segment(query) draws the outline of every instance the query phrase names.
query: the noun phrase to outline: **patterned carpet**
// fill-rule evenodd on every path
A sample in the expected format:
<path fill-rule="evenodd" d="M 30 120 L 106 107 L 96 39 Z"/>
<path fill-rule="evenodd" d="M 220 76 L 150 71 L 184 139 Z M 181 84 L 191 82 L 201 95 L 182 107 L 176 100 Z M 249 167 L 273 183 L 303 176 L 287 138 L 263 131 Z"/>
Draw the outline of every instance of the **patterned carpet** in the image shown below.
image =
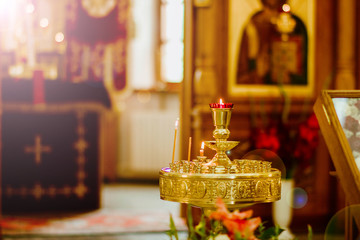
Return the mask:
<path fill-rule="evenodd" d="M 151 211 L 138 213 L 131 211 L 111 209 L 102 209 L 100 210 L 86 213 L 70 214 L 58 216 L 52 215 L 41 215 L 33 216 L 29 215 L 15 216 L 3 216 L 1 223 L 4 237 L 61 237 L 70 236 L 74 237 L 79 236 L 101 236 L 121 234 L 142 233 L 159 233 L 169 230 L 169 222 L 170 214 L 166 214 L 162 212 Z M 178 217 L 173 217 L 178 230 L 184 232 L 187 228 L 184 220 Z"/>

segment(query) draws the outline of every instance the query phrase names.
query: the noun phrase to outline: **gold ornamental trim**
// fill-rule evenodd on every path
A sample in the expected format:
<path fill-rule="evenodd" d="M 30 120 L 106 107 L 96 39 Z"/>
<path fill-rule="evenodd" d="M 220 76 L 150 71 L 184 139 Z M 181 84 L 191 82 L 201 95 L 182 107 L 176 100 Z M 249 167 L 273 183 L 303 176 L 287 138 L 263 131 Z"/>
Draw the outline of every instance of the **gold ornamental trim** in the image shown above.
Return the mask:
<path fill-rule="evenodd" d="M 272 168 L 270 172 L 260 173 L 221 174 L 181 173 L 171 172 L 169 168 L 163 168 L 160 172 L 159 182 L 160 184 L 160 198 L 164 200 L 185 203 L 205 208 L 213 208 L 217 198 L 222 198 L 225 203 L 231 208 L 240 208 L 251 204 L 278 201 L 281 197 L 281 171 Z"/>

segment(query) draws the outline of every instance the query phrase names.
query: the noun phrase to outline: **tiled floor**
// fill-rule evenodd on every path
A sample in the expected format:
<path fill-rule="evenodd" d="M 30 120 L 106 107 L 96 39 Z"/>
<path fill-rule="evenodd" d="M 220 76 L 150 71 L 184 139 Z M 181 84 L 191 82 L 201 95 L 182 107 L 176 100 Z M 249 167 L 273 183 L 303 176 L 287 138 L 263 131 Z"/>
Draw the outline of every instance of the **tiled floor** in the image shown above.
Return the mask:
<path fill-rule="evenodd" d="M 174 216 L 180 216 L 180 203 L 165 201 L 160 199 L 159 187 L 155 184 L 151 185 L 135 184 L 115 184 L 113 185 L 105 185 L 103 191 L 103 202 L 102 206 L 105 208 L 113 208 L 134 209 L 134 211 L 140 211 L 154 209 L 168 213 L 170 213 Z M 164 233 L 154 233 L 152 234 L 130 234 L 114 236 L 110 236 L 107 238 L 102 238 L 101 240 L 167 240 L 171 239 Z M 324 234 L 314 234 L 312 240 L 320 240 L 324 239 Z M 297 235 L 295 239 L 302 240 L 308 239 L 307 234 Z M 180 240 L 185 240 L 188 234 L 184 232 L 179 234 Z M 343 235 L 338 238 L 332 236 L 332 239 L 343 239 Z"/>
<path fill-rule="evenodd" d="M 155 184 L 108 184 L 103 185 L 102 194 L 102 200 L 101 207 L 107 209 L 126 210 L 132 212 L 151 212 L 153 211 L 165 213 L 164 215 L 169 216 L 171 215 L 175 217 L 180 215 L 180 204 L 176 202 L 170 202 L 161 200 L 160 197 L 159 186 Z M 96 235 L 64 237 L 32 237 L 20 236 L 21 240 L 45 240 L 49 239 L 54 240 L 54 239 L 67 240 L 171 240 L 164 231 L 163 233 L 138 233 L 110 235 Z M 187 237 L 187 233 L 183 232 L 179 232 L 179 240 L 185 240 Z M 14 238 L 7 237 L 3 240 L 9 240 Z"/>
<path fill-rule="evenodd" d="M 175 217 L 176 216 L 180 216 L 180 204 L 176 202 L 172 202 L 161 200 L 160 197 L 159 186 L 154 184 L 110 184 L 103 186 L 102 203 L 102 207 L 105 208 L 124 209 L 142 212 L 143 211 L 154 210 L 161 212 L 168 213 Z M 140 234 L 127 234 L 112 236 L 102 237 L 101 240 L 171 240 L 165 233 L 148 233 L 144 234 L 138 233 Z M 184 240 L 188 237 L 186 233 L 179 233 L 179 239 Z M 86 238 L 90 240 L 100 238 Z M 81 239 L 73 239 L 76 240 L 86 240 L 83 238 Z"/>
<path fill-rule="evenodd" d="M 161 200 L 158 185 L 122 184 L 115 184 L 113 185 L 105 185 L 103 189 L 103 196 L 102 205 L 104 208 L 129 209 L 133 209 L 134 211 L 155 210 L 162 211 L 166 213 L 170 213 L 174 216 L 180 216 L 180 204 L 176 202 L 170 202 Z M 165 233 L 153 233 L 151 234 L 126 234 L 114 236 L 109 236 L 101 238 L 101 240 L 171 240 Z M 311 240 L 317 240 L 324 239 L 323 234 L 315 234 Z M 179 235 L 180 240 L 185 240 L 188 234 L 184 232 Z M 303 240 L 308 239 L 305 233 L 304 235 L 296 236 L 298 240 Z M 82 238 L 74 240 L 86 240 Z M 86 238 L 90 240 L 95 238 Z"/>
<path fill-rule="evenodd" d="M 174 216 L 180 216 L 180 204 L 176 202 L 172 202 L 161 200 L 160 197 L 159 186 L 154 184 L 108 184 L 104 185 L 102 195 L 102 208 L 127 209 L 133 209 L 134 211 L 155 210 L 163 212 L 170 213 Z"/>
<path fill-rule="evenodd" d="M 102 193 L 102 208 L 111 209 L 123 209 L 142 212 L 143 211 L 155 210 L 161 212 L 171 214 L 174 216 L 180 216 L 180 204 L 176 202 L 169 202 L 160 199 L 159 186 L 155 184 L 108 184 L 103 186 Z M 124 234 L 101 236 L 96 236 L 56 238 L 56 239 L 67 240 L 142 240 L 171 240 L 165 233 L 135 233 L 130 234 Z M 179 240 L 187 240 L 187 232 L 179 232 Z M 313 236 L 312 240 L 317 240 L 324 239 L 323 234 L 317 234 Z M 296 236 L 298 240 L 303 240 L 308 239 L 306 234 L 300 236 Z M 23 240 L 35 240 L 35 238 L 28 238 L 20 238 Z M 44 240 L 49 238 L 39 238 L 36 240 Z"/>

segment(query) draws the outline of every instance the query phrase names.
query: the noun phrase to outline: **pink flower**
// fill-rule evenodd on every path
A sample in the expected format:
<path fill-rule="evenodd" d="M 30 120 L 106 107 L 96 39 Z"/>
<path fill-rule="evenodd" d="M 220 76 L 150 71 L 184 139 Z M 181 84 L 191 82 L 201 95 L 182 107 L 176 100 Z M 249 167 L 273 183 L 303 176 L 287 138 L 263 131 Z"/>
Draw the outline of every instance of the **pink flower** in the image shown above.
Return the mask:
<path fill-rule="evenodd" d="M 225 204 L 221 198 L 216 201 L 217 210 L 210 215 L 209 218 L 210 219 L 221 221 L 228 232 L 228 235 L 232 240 L 235 239 L 235 234 L 240 232 L 241 237 L 248 239 L 254 240 L 258 239 L 254 236 L 254 232 L 258 227 L 261 222 L 261 217 L 251 218 L 253 211 L 251 210 L 240 212 L 236 210 L 232 213 L 228 211 Z"/>

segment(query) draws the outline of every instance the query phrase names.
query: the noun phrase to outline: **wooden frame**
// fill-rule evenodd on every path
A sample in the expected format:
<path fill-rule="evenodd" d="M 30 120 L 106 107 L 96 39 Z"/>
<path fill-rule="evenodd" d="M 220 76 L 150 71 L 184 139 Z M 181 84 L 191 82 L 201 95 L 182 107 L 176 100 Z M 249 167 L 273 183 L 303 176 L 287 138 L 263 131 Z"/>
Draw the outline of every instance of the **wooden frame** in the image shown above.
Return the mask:
<path fill-rule="evenodd" d="M 353 118 L 353 116 L 360 117 L 356 112 L 359 111 L 355 105 L 354 100 L 360 103 L 360 90 L 351 90 L 347 91 L 343 90 L 323 90 L 317 100 L 314 106 L 314 110 L 319 122 L 320 128 L 323 135 L 335 167 L 336 173 L 344 192 L 349 205 L 360 204 L 360 173 L 359 166 L 356 164 L 354 155 L 355 149 L 360 151 L 359 147 L 353 148 L 350 140 L 351 138 L 347 128 L 348 124 L 345 125 L 343 118 L 344 116 Z M 360 227 L 360 212 L 354 213 L 352 214 Z M 353 126 L 360 129 L 360 122 L 356 121 L 353 121 L 354 125 Z M 352 136 L 356 136 L 355 132 Z"/>
<path fill-rule="evenodd" d="M 284 90 L 287 95 L 297 97 L 312 97 L 314 92 L 315 85 L 314 81 L 315 45 L 315 2 L 310 0 L 298 1 L 292 0 L 288 1 L 293 13 L 299 17 L 303 22 L 307 30 L 308 41 L 307 54 L 307 85 L 298 85 L 284 84 L 284 88 L 280 89 L 278 84 L 260 84 L 256 83 L 246 84 L 239 84 L 236 79 L 236 70 L 237 66 L 239 49 L 241 44 L 241 37 L 244 31 L 246 24 L 252 15 L 261 9 L 262 9 L 260 1 L 246 0 L 229 0 L 228 35 L 228 87 L 227 92 L 230 97 L 252 96 L 263 97 L 277 97 L 282 95 Z"/>

